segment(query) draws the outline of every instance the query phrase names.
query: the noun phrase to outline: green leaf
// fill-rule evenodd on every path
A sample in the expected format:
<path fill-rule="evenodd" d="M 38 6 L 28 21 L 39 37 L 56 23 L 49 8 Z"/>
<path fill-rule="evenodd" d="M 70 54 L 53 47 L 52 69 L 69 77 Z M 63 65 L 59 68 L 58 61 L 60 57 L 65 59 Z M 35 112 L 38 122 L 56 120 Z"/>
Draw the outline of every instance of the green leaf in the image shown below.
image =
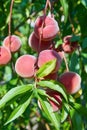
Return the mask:
<path fill-rule="evenodd" d="M 70 130 L 71 126 L 72 125 L 68 122 L 70 121 L 65 121 L 62 126 L 61 130 Z"/>
<path fill-rule="evenodd" d="M 71 42 L 75 42 L 80 40 L 80 36 L 77 36 L 73 35 L 70 40 Z"/>
<path fill-rule="evenodd" d="M 40 95 L 39 97 L 38 95 L 38 98 L 41 104 L 42 108 L 47 116 L 47 117 L 51 122 L 53 126 L 54 126 L 56 130 L 59 130 L 60 124 L 60 120 L 59 122 L 60 118 L 58 121 L 58 117 L 56 117 L 55 112 L 54 114 L 52 108 L 50 104 L 45 96 Z"/>
<path fill-rule="evenodd" d="M 64 90 L 63 91 L 63 87 L 62 84 L 55 82 L 57 83 L 50 81 L 41 81 L 37 83 L 38 85 L 43 87 L 47 87 L 51 89 L 55 90 L 62 94 L 66 100 L 67 102 L 67 96 Z"/>
<path fill-rule="evenodd" d="M 63 123 L 66 119 L 69 113 L 69 111 L 70 109 L 68 104 L 67 103 L 63 103 L 63 105 L 61 113 L 61 123 Z"/>
<path fill-rule="evenodd" d="M 27 85 L 24 85 L 13 88 L 7 92 L 4 96 L 0 101 L 0 108 L 1 108 L 5 105 L 7 105 L 5 104 L 14 98 L 14 97 L 19 96 L 22 94 L 23 94 L 28 91 L 31 90 L 32 90 L 33 85 L 31 84 Z"/>
<path fill-rule="evenodd" d="M 84 39 L 82 43 L 82 47 L 83 49 L 87 48 L 87 37 L 85 38 Z"/>
<path fill-rule="evenodd" d="M 72 128 L 75 130 L 84 130 L 81 116 L 77 111 L 74 110 L 76 109 L 72 109 L 71 108 L 70 113 L 72 124 Z"/>
<path fill-rule="evenodd" d="M 71 106 L 78 111 L 78 113 L 86 117 L 87 119 L 87 108 L 81 105 L 82 104 L 74 103 L 70 103 Z"/>
<path fill-rule="evenodd" d="M 9 84 L 10 82 L 10 85 L 16 85 L 18 80 L 18 78 L 13 78 L 15 79 L 10 80 Z"/>
<path fill-rule="evenodd" d="M 87 9 L 87 0 L 81 0 L 81 2 L 86 9 Z"/>
<path fill-rule="evenodd" d="M 60 0 L 60 2 L 63 8 L 65 17 L 65 23 L 67 21 L 68 15 L 68 5 L 67 0 Z"/>
<path fill-rule="evenodd" d="M 73 53 L 70 60 L 69 66 L 70 70 L 80 74 L 81 70 L 80 70 L 79 57 L 76 53 Z M 74 61 L 74 62 L 73 63 L 73 61 Z"/>
<path fill-rule="evenodd" d="M 43 65 L 42 66 L 37 72 L 36 74 L 38 78 L 41 78 L 46 76 L 51 73 L 54 69 L 56 65 L 56 60 L 54 60 L 56 59 L 52 60 Z"/>
<path fill-rule="evenodd" d="M 22 115 L 28 106 L 32 98 L 32 96 L 30 92 L 29 95 L 24 95 L 26 96 L 22 98 L 22 100 L 19 105 L 11 114 L 9 118 L 5 124 L 6 125 L 11 122 L 17 118 Z"/>
<path fill-rule="evenodd" d="M 46 95 L 46 91 L 42 89 L 37 89 L 37 92 L 41 95 L 45 96 L 53 101 L 57 104 L 59 105 L 59 103 L 54 99 L 56 98 L 52 98 L 54 97 L 48 95 L 47 93 Z"/>
<path fill-rule="evenodd" d="M 14 0 L 15 3 L 21 3 L 23 1 L 21 0 Z"/>

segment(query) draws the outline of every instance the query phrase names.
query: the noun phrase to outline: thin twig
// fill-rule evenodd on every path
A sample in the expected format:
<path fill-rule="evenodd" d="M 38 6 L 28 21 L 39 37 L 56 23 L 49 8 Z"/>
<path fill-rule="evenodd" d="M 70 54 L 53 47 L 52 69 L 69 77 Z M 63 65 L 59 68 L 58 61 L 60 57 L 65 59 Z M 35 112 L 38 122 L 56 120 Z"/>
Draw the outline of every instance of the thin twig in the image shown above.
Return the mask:
<path fill-rule="evenodd" d="M 11 51 L 11 45 L 10 47 L 11 43 L 11 28 L 12 16 L 12 11 L 14 0 L 11 1 L 10 10 L 10 14 L 8 27 L 9 40 L 9 48 Z"/>
<path fill-rule="evenodd" d="M 45 126 L 47 130 L 50 130 L 50 128 L 48 124 L 46 123 L 45 122 Z"/>
<path fill-rule="evenodd" d="M 65 52 L 63 55 L 63 56 L 66 68 L 66 71 L 69 72 L 69 69 L 67 61 L 65 56 Z"/>
<path fill-rule="evenodd" d="M 9 33 L 9 37 L 11 34 L 11 27 L 12 15 L 12 11 L 14 0 L 11 1 L 10 10 L 10 15 L 8 28 Z"/>

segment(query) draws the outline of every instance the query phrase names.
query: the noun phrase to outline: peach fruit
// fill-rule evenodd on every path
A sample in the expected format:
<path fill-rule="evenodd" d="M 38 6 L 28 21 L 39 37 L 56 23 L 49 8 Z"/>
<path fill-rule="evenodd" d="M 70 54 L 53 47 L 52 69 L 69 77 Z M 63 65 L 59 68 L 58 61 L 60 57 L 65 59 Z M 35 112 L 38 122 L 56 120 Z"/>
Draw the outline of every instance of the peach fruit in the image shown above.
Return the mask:
<path fill-rule="evenodd" d="M 46 49 L 49 49 L 52 43 L 52 41 L 41 41 L 40 45 L 39 43 L 39 39 L 36 37 L 34 32 L 32 32 L 29 38 L 28 43 L 29 45 L 34 51 L 39 52 Z M 40 50 L 39 51 L 39 49 L 40 49 Z"/>
<path fill-rule="evenodd" d="M 22 77 L 27 78 L 34 76 L 34 71 L 35 73 L 34 66 L 36 61 L 36 57 L 35 57 L 31 55 L 25 54 L 27 55 L 20 56 L 17 60 L 15 64 L 15 69 L 17 74 Z"/>
<path fill-rule="evenodd" d="M 14 35 L 10 35 L 12 36 L 8 36 L 4 39 L 3 43 L 3 47 L 4 46 L 10 49 L 11 52 L 15 52 L 19 50 L 21 46 L 21 41 L 18 36 Z"/>
<path fill-rule="evenodd" d="M 58 76 L 58 74 L 56 73 L 52 73 L 44 77 L 45 80 L 57 80 Z"/>
<path fill-rule="evenodd" d="M 61 63 L 61 57 L 60 56 L 56 51 L 52 50 L 44 50 L 39 53 L 38 62 L 38 66 L 39 68 L 46 63 L 54 59 L 56 59 L 56 66 L 54 71 L 52 72 L 57 72 L 60 67 Z"/>
<path fill-rule="evenodd" d="M 69 53 L 71 53 L 76 50 L 77 47 L 78 49 L 78 42 L 77 41 L 73 42 L 72 42 L 69 40 L 73 37 L 71 35 L 67 35 L 69 36 L 64 37 L 63 41 L 65 42 L 62 44 L 62 49 L 63 47 L 64 52 Z"/>
<path fill-rule="evenodd" d="M 49 98 L 49 101 L 51 105 L 54 112 L 59 111 L 57 110 L 61 109 L 62 105 L 62 97 L 60 93 L 54 90 L 48 89 L 46 90 L 46 94 L 47 94 L 51 97 L 55 99 L 57 102 L 54 101 Z M 57 103 L 58 101 L 58 105 Z"/>
<path fill-rule="evenodd" d="M 55 37 L 57 34 L 59 30 L 58 24 L 55 19 L 48 16 L 44 16 L 46 15 L 42 16 L 41 16 L 36 19 L 35 24 L 34 30 L 36 37 L 40 38 L 40 34 L 41 35 L 41 39 L 44 41 L 47 41 L 52 39 L 55 38 Z"/>
<path fill-rule="evenodd" d="M 80 75 L 74 72 L 67 72 L 63 73 L 59 78 L 59 81 L 63 84 L 66 90 L 69 94 L 74 94 L 75 93 L 80 89 L 81 85 L 80 86 L 81 82 L 81 78 Z"/>
<path fill-rule="evenodd" d="M 11 59 L 11 55 L 10 51 L 6 48 L 2 46 L 0 46 L 0 65 L 6 65 Z"/>

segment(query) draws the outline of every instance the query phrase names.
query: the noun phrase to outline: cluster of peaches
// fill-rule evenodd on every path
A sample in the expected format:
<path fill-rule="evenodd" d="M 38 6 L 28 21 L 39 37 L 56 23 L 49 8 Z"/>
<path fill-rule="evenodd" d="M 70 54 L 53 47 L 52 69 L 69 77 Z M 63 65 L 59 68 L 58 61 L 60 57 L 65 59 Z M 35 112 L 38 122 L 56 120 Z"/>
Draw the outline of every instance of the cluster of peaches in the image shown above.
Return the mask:
<path fill-rule="evenodd" d="M 21 77 L 26 78 L 30 78 L 35 77 L 36 79 L 36 73 L 38 69 L 48 62 L 54 59 L 56 59 L 56 64 L 55 68 L 50 74 L 45 77 L 44 76 L 44 80 L 48 80 L 47 79 L 51 80 L 55 80 L 59 82 L 64 85 L 65 88 L 67 93 L 70 94 L 75 94 L 80 88 L 81 81 L 81 77 L 77 73 L 69 71 L 67 73 L 67 71 L 62 74 L 59 77 L 58 75 L 58 71 L 61 65 L 62 61 L 64 57 L 64 53 L 71 53 L 77 48 L 78 44 L 77 42 L 71 42 L 71 40 L 69 40 L 73 37 L 71 35 L 64 37 L 63 41 L 63 45 L 62 43 L 58 48 L 53 47 L 55 46 L 55 42 L 52 40 L 58 35 L 59 29 L 59 27 L 57 22 L 53 17 L 44 15 L 39 17 L 38 17 L 35 22 L 34 30 L 31 34 L 28 41 L 29 45 L 32 49 L 38 53 L 38 56 L 36 57 L 29 54 L 26 54 L 19 57 L 16 61 L 15 66 L 15 70 L 17 74 Z M 11 59 L 11 52 L 13 53 L 19 50 L 21 46 L 21 42 L 19 38 L 17 36 L 13 35 L 6 37 L 3 42 L 3 46 L 0 47 L 0 65 L 4 65 L 8 63 Z M 61 94 L 56 91 L 50 89 L 46 89 L 46 93 L 50 96 L 54 98 L 58 103 L 58 104 L 52 100 L 50 98 L 49 101 L 52 106 L 54 112 L 61 108 L 62 104 L 62 98 Z"/>

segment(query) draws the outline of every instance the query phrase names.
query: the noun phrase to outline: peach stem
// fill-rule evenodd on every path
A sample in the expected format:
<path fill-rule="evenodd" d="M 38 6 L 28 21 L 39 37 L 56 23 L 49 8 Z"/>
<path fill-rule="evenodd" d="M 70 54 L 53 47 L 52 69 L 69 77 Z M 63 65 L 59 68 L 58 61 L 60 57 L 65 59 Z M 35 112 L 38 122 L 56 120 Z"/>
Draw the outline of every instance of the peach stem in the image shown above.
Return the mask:
<path fill-rule="evenodd" d="M 69 72 L 69 69 L 67 61 L 65 56 L 65 52 L 63 55 L 63 56 L 66 68 L 66 71 Z"/>
<path fill-rule="evenodd" d="M 11 27 L 12 15 L 12 11 L 14 0 L 11 1 L 10 10 L 10 15 L 8 28 L 9 32 L 8 31 L 9 35 L 9 43 L 11 43 Z"/>
<path fill-rule="evenodd" d="M 46 15 L 47 8 L 49 7 L 51 11 L 51 4 L 50 0 L 47 0 L 46 3 L 44 11 L 44 15 Z M 42 35 L 43 31 L 44 21 L 44 19 L 42 25 L 41 30 L 39 42 L 39 52 L 40 52 L 41 40 Z"/>
<path fill-rule="evenodd" d="M 46 15 L 47 8 L 49 7 L 51 11 L 51 4 L 50 0 L 47 0 L 46 3 L 44 11 L 44 15 Z"/>
<path fill-rule="evenodd" d="M 44 22 L 45 18 L 42 23 L 40 36 L 39 43 L 39 52 L 37 53 L 40 53 L 41 42 L 41 38 L 43 33 L 43 30 Z"/>

